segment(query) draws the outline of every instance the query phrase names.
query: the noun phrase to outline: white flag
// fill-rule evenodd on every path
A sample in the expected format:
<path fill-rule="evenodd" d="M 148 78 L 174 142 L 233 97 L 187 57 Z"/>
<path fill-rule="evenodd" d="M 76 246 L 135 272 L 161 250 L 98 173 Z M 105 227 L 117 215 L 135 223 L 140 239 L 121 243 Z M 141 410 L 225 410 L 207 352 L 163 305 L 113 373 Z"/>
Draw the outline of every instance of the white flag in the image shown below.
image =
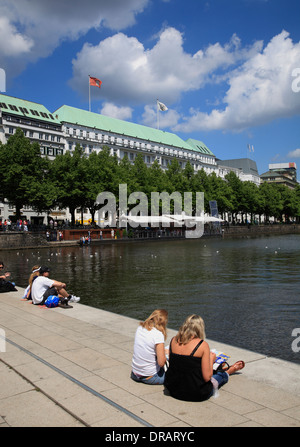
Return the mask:
<path fill-rule="evenodd" d="M 168 109 L 168 107 L 164 104 L 158 101 L 157 100 L 157 105 L 159 110 L 162 111 L 167 111 Z"/>

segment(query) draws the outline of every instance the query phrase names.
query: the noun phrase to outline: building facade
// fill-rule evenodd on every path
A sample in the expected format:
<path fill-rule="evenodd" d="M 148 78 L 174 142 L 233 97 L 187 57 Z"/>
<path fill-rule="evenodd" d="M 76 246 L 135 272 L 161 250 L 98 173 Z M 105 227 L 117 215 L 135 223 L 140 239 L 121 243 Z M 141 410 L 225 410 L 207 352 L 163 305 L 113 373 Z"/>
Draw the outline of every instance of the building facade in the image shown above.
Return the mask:
<path fill-rule="evenodd" d="M 21 128 L 26 136 L 30 141 L 39 143 L 42 154 L 51 158 L 63 153 L 64 147 L 62 128 L 61 124 L 43 105 L 36 103 L 0 94 L 0 140 L 4 145 L 10 136 L 14 134 L 17 128 Z"/>
<path fill-rule="evenodd" d="M 92 112 L 64 105 L 52 113 L 42 105 L 6 95 L 0 94 L 0 140 L 4 145 L 10 136 L 14 134 L 17 128 L 21 128 L 26 136 L 33 142 L 38 142 L 42 156 L 53 158 L 68 151 L 72 153 L 75 148 L 76 144 L 80 144 L 87 156 L 93 152 L 100 152 L 104 146 L 108 146 L 112 155 L 116 155 L 120 162 L 126 155 L 132 164 L 138 154 L 142 154 L 145 163 L 149 168 L 156 160 L 162 169 L 167 169 L 173 158 L 177 159 L 181 168 L 184 169 L 188 161 L 196 172 L 202 169 L 208 174 L 214 173 L 223 178 L 228 172 L 233 171 L 242 181 L 249 180 L 259 185 L 260 181 L 255 162 L 248 159 L 220 161 L 203 142 L 191 138 L 185 141 L 175 134 L 161 130 L 109 117 Z M 53 210 L 49 216 L 40 216 L 29 209 L 24 209 L 23 214 L 28 219 L 46 223 L 50 220 L 68 220 L 70 216 L 67 210 Z M 0 219 L 6 219 L 13 216 L 14 210 L 8 203 L 1 203 L 0 208 Z M 88 212 L 82 214 L 82 210 L 77 210 L 75 218 L 87 223 L 90 217 Z"/>
<path fill-rule="evenodd" d="M 61 122 L 65 140 L 65 150 L 72 152 L 78 142 L 84 150 L 87 155 L 94 151 L 99 152 L 104 145 L 108 146 L 113 154 L 120 160 L 127 154 L 129 161 L 133 163 L 138 153 L 142 153 L 145 164 L 149 167 L 156 160 L 163 169 L 167 168 L 173 158 L 177 158 L 183 170 L 188 160 L 196 171 L 202 169 L 209 173 L 218 171 L 215 155 L 207 148 L 203 142 L 194 140 L 189 140 L 185 141 L 175 134 L 98 114 L 64 105 L 54 112 L 55 118 Z"/>
<path fill-rule="evenodd" d="M 293 190 L 298 185 L 297 178 L 297 170 L 296 163 L 283 163 L 269 164 L 269 171 L 268 171 L 260 176 L 262 181 L 265 182 L 279 184 L 284 185 Z"/>

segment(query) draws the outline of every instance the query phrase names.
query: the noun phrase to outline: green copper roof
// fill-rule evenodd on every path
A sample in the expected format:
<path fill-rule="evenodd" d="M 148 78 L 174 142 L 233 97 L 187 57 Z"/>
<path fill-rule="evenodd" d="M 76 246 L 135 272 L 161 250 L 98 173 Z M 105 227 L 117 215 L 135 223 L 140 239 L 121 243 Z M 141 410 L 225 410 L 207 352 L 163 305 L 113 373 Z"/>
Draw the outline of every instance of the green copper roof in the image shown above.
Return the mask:
<path fill-rule="evenodd" d="M 193 145 L 189 144 L 190 140 L 185 141 L 175 134 L 168 132 L 145 126 L 113 118 L 92 112 L 64 105 L 58 109 L 52 114 L 63 123 L 77 124 L 83 126 L 117 134 L 130 138 L 137 138 L 154 143 L 170 146 L 184 150 L 201 151 Z M 203 143 L 200 144 L 205 147 L 209 154 L 213 155 L 211 151 L 209 151 Z"/>
<path fill-rule="evenodd" d="M 6 112 L 12 115 L 21 117 L 32 118 L 36 120 L 55 123 L 56 124 L 61 124 L 43 105 L 33 102 L 21 99 L 6 95 L 0 94 L 0 108 L 2 112 Z"/>
<path fill-rule="evenodd" d="M 194 150 L 203 154 L 210 155 L 214 156 L 214 155 L 207 147 L 202 141 L 200 141 L 192 139 L 188 139 L 187 142 L 192 148 Z"/>

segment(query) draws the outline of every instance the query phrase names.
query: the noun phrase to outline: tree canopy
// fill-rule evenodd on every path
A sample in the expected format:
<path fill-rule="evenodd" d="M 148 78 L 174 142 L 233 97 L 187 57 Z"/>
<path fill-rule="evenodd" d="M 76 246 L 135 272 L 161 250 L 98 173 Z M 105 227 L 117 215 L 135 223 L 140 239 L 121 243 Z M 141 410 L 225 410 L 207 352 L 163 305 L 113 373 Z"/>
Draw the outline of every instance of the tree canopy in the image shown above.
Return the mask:
<path fill-rule="evenodd" d="M 14 135 L 9 138 L 6 144 L 0 144 L 0 191 L 2 200 L 5 198 L 16 207 L 16 218 L 20 217 L 20 211 L 26 204 L 39 212 L 48 211 L 56 207 L 68 208 L 72 217 L 72 224 L 75 220 L 75 209 L 89 208 L 93 221 L 97 206 L 95 202 L 98 194 L 105 191 L 113 193 L 118 201 L 119 185 L 126 184 L 128 197 L 132 192 L 141 192 L 147 195 L 150 212 L 151 206 L 151 192 L 168 193 L 178 192 L 183 196 L 183 192 L 191 192 L 193 196 L 193 204 L 196 192 L 204 192 L 204 204 L 206 213 L 210 211 L 209 201 L 217 201 L 219 213 L 223 216 L 229 212 L 235 222 L 240 215 L 243 222 L 246 215 L 253 221 L 255 216 L 263 216 L 267 222 L 272 216 L 279 221 L 294 219 L 300 220 L 300 184 L 293 190 L 283 185 L 263 183 L 258 186 L 248 181 L 243 182 L 231 171 L 223 180 L 214 173 L 208 175 L 203 169 L 196 172 L 188 161 L 183 170 L 177 159 L 173 159 L 166 170 L 162 169 L 157 160 L 148 168 L 141 154 L 137 155 L 133 164 L 129 161 L 127 156 L 118 162 L 117 157 L 110 154 L 110 149 L 104 146 L 99 153 L 92 152 L 88 157 L 78 144 L 73 153 L 67 152 L 52 160 L 42 157 L 38 143 L 31 143 L 19 128 Z"/>

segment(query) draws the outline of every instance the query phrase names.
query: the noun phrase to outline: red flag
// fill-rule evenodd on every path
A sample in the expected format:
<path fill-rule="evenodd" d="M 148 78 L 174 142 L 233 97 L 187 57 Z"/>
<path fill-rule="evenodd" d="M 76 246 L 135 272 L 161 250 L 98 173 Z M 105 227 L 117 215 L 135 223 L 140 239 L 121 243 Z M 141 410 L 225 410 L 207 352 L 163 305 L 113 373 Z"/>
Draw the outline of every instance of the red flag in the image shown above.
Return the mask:
<path fill-rule="evenodd" d="M 95 86 L 100 88 L 102 83 L 102 81 L 94 77 L 91 77 L 90 75 L 90 85 Z"/>

